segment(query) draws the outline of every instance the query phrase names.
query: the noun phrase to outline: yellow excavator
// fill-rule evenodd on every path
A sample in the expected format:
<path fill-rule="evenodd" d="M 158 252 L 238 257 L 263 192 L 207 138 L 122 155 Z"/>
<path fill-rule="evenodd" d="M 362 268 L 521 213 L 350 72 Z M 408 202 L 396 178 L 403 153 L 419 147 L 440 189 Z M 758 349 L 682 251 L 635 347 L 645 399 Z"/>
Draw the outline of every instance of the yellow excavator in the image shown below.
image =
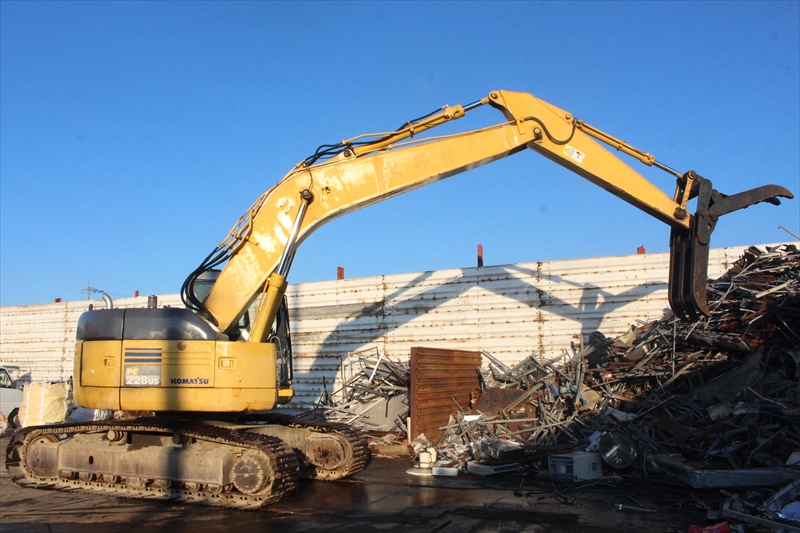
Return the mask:
<path fill-rule="evenodd" d="M 90 309 L 79 318 L 75 356 L 74 397 L 78 405 L 97 409 L 154 412 L 155 416 L 124 420 L 25 428 L 14 434 L 7 448 L 6 464 L 12 479 L 20 485 L 252 509 L 274 502 L 294 489 L 300 477 L 334 480 L 361 471 L 370 459 L 366 439 L 357 431 L 344 425 L 305 420 L 268 412 L 293 399 L 289 318 L 284 296 L 286 281 L 297 247 L 314 230 L 334 218 L 422 186 L 529 149 L 547 157 L 670 226 L 669 302 L 675 314 L 687 321 L 709 314 L 705 293 L 710 236 L 720 216 L 762 201 L 779 204 L 778 197 L 793 198 L 788 190 L 771 184 L 727 197 L 713 188 L 711 182 L 692 171 L 679 173 L 648 154 L 527 93 L 497 91 L 469 105 L 446 106 L 390 132 L 365 135 L 322 147 L 297 165 L 248 209 L 229 234 L 186 280 L 181 291 L 186 308 L 159 308 L 153 296 L 146 309 Z M 416 136 L 487 104 L 501 112 L 506 120 L 490 127 L 445 136 L 420 138 Z M 677 186 L 671 197 L 630 168 L 603 144 L 674 176 Z M 695 214 L 687 212 L 687 202 L 697 198 Z"/>

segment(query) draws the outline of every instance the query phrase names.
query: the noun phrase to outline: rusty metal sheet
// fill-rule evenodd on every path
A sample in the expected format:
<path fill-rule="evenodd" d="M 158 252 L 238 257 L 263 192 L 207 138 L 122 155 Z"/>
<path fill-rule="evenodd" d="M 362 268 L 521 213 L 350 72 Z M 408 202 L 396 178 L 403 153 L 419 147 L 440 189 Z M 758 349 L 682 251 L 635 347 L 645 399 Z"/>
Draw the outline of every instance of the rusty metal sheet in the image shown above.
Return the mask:
<path fill-rule="evenodd" d="M 411 349 L 411 373 L 410 410 L 412 439 L 423 433 L 434 444 L 444 433 L 438 427 L 446 425 L 451 414 L 455 413 L 460 409 L 469 409 L 472 393 L 479 388 L 479 378 L 475 368 L 481 365 L 481 353 L 458 350 L 415 347 Z"/>
<path fill-rule="evenodd" d="M 508 388 L 505 389 L 497 388 L 487 389 L 481 393 L 476 403 L 474 411 L 488 417 L 499 415 L 505 418 L 514 419 L 531 419 L 537 417 L 538 413 L 536 407 L 527 402 L 521 402 L 524 396 L 528 396 L 524 390 Z M 510 423 L 505 426 L 511 431 L 516 431 L 525 426 L 521 424 Z M 521 438 L 527 438 L 528 433 L 522 433 Z"/>

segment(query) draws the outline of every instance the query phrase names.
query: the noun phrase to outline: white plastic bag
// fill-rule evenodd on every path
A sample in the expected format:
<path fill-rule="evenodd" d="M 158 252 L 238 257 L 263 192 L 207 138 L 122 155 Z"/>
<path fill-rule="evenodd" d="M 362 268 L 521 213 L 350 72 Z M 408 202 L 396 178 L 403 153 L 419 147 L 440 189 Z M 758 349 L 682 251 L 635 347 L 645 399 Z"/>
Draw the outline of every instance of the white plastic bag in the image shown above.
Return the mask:
<path fill-rule="evenodd" d="M 113 416 L 113 412 L 110 410 L 90 409 L 88 408 L 78 407 L 69 414 L 70 421 L 79 423 L 110 420 Z"/>
<path fill-rule="evenodd" d="M 23 391 L 23 400 L 18 412 L 21 427 L 60 423 L 65 421 L 68 409 L 67 400 L 69 392 L 67 384 L 61 383 L 53 384 L 31 384 L 26 386 Z"/>

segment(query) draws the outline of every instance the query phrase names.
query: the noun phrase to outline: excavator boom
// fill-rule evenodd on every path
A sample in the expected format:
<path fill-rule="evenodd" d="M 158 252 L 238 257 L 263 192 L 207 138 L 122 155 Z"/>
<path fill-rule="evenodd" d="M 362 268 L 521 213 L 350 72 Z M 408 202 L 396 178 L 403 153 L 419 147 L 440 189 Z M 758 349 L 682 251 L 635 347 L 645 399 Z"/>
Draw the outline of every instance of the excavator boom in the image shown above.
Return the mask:
<path fill-rule="evenodd" d="M 296 247 L 314 230 L 334 218 L 391 197 L 517 153 L 529 148 L 570 170 L 672 227 L 671 250 L 670 300 L 675 312 L 688 321 L 708 312 L 705 297 L 709 229 L 708 220 L 726 213 L 719 209 L 712 212 L 704 197 L 712 192 L 711 183 L 692 172 L 680 173 L 656 161 L 655 157 L 589 125 L 567 112 L 526 93 L 498 91 L 468 106 L 445 106 L 443 110 L 389 133 L 360 137 L 342 142 L 334 156 L 322 162 L 315 155 L 295 166 L 283 179 L 256 202 L 217 250 L 219 258 L 228 262 L 205 301 L 192 300 L 191 276 L 183 288 L 186 302 L 224 331 L 232 327 L 260 294 L 264 294 L 249 340 L 262 343 L 265 329 L 272 324 Z M 488 103 L 503 114 L 506 121 L 490 127 L 421 141 L 402 142 Z M 599 142 L 609 145 L 647 164 L 656 166 L 677 177 L 676 192 L 672 198 L 619 159 Z M 791 193 L 782 187 L 768 186 L 736 195 L 735 209 L 781 196 L 792 198 Z M 699 195 L 698 213 L 691 215 L 687 212 L 687 201 Z M 209 267 L 203 264 L 194 275 Z M 721 206 L 719 199 L 713 205 Z"/>

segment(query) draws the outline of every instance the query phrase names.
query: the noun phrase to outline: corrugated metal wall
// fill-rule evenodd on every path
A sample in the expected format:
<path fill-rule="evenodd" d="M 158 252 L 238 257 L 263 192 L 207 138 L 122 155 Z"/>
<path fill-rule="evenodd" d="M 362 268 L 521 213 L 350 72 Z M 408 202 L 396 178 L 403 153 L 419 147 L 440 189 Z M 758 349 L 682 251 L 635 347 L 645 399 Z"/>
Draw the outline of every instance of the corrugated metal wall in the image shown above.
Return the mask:
<path fill-rule="evenodd" d="M 667 306 L 668 253 L 649 254 L 435 271 L 292 285 L 288 291 L 295 362 L 296 408 L 313 403 L 323 388 L 323 375 L 331 393 L 338 387 L 341 362 L 353 351 L 375 348 L 396 360 L 408 360 L 412 346 L 480 351 L 484 349 L 511 366 L 534 352 L 546 360 L 561 356 L 582 335 L 598 330 L 611 337 L 622 333 L 638 320 L 657 319 Z M 0 364 L 17 367 L 24 381 L 51 381 L 68 379 L 72 374 L 73 349 L 77 319 L 87 307 L 87 301 L 68 302 L 0 308 Z M 708 275 L 713 278 L 721 275 L 746 247 L 712 249 Z M 115 300 L 117 307 L 146 307 L 147 297 Z M 159 305 L 181 306 L 178 295 L 159 296 Z"/>
<path fill-rule="evenodd" d="M 572 341 L 579 343 L 581 336 L 598 330 L 609 336 L 622 334 L 639 319 L 644 321 L 659 318 L 667 307 L 668 253 L 649 254 L 447 270 L 295 285 L 290 287 L 288 295 L 293 318 L 292 326 L 297 402 L 309 404 L 319 397 L 325 377 L 330 392 L 335 392 L 341 380 L 332 387 L 340 363 L 350 352 L 374 347 L 396 360 L 408 360 L 411 348 L 416 346 L 480 351 L 485 350 L 511 366 L 535 352 L 544 360 L 556 359 L 568 350 Z M 711 250 L 708 276 L 715 278 L 725 272 L 747 247 Z"/>

